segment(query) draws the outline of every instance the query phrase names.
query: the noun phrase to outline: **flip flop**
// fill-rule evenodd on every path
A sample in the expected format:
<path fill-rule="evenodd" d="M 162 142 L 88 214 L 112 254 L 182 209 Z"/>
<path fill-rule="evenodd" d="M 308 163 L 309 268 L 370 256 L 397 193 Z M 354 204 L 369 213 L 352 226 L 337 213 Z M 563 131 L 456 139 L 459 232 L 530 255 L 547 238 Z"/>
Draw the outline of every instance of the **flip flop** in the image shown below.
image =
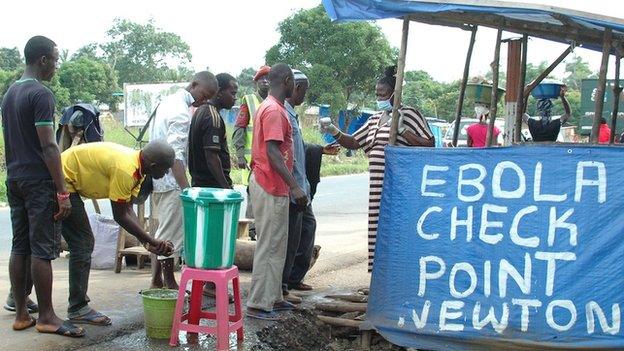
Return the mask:
<path fill-rule="evenodd" d="M 17 328 L 15 322 L 12 327 L 14 331 L 19 331 L 27 329 L 32 327 L 36 325 L 36 319 L 32 317 L 31 316 L 30 322 L 29 320 L 28 324 L 21 325 L 18 327 Z"/>
<path fill-rule="evenodd" d="M 247 317 L 263 320 L 270 321 L 277 321 L 281 318 L 276 313 L 272 311 L 270 312 L 262 310 L 256 309 L 247 308 L 246 313 L 245 313 Z"/>
<path fill-rule="evenodd" d="M 32 301 L 31 301 L 27 303 L 27 309 L 29 314 L 32 314 L 40 312 L 39 311 L 38 305 Z M 16 308 L 14 302 L 12 304 L 8 303 L 7 303 L 2 307 L 6 310 L 12 312 L 16 312 Z"/>
<path fill-rule="evenodd" d="M 48 331 L 42 330 L 36 327 L 35 327 L 39 333 L 48 334 L 55 334 L 75 338 L 81 337 L 85 336 L 85 332 L 83 328 L 77 327 L 69 322 L 65 320 L 62 325 L 58 329 L 54 331 Z"/>
<path fill-rule="evenodd" d="M 86 324 L 100 326 L 107 326 L 112 324 L 111 319 L 103 314 L 95 310 L 91 310 L 90 312 L 82 316 L 68 318 L 68 321 L 75 324 Z M 100 319 L 100 321 L 97 320 Z"/>
<path fill-rule="evenodd" d="M 297 306 L 287 301 L 282 301 L 274 304 L 273 309 L 275 311 L 289 311 L 299 309 Z"/>

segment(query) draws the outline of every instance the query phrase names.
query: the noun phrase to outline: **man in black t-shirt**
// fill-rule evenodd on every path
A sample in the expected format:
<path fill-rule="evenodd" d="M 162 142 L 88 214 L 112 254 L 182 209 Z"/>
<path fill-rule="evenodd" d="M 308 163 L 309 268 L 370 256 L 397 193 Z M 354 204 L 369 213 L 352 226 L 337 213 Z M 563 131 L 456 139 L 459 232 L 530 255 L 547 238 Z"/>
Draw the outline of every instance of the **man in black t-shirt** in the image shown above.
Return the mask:
<path fill-rule="evenodd" d="M 7 193 L 11 214 L 13 237 L 9 271 L 16 314 L 13 330 L 23 330 L 36 325 L 37 331 L 75 337 L 84 335 L 84 330 L 62 320 L 55 314 L 52 303 L 52 273 L 51 260 L 57 258 L 60 251 L 60 221 L 71 213 L 71 206 L 62 171 L 60 152 L 54 136 L 54 97 L 51 91 L 39 82 L 50 81 L 54 75 L 58 64 L 59 53 L 55 43 L 46 37 L 36 36 L 29 40 L 24 49 L 26 64 L 23 76 L 8 89 L 2 102 L 2 122 L 7 172 Z M 28 315 L 27 297 L 30 286 L 28 275 L 29 270 L 36 289 L 39 306 L 39 315 L 36 320 Z"/>
<path fill-rule="evenodd" d="M 230 177 L 231 162 L 228 147 L 225 124 L 219 113 L 220 109 L 231 109 L 235 102 L 238 86 L 235 78 L 227 73 L 221 73 L 216 76 L 219 87 L 217 94 L 206 104 L 201 106 L 195 113 L 192 119 L 189 132 L 188 162 L 192 186 L 197 187 L 232 188 L 232 181 Z"/>
<path fill-rule="evenodd" d="M 548 141 L 552 142 L 556 141 L 561 128 L 567 121 L 570 117 L 570 107 L 565 95 L 567 90 L 566 86 L 562 86 L 560 92 L 560 96 L 565 112 L 559 119 L 551 120 L 551 113 L 553 105 L 552 101 L 549 99 L 540 99 L 537 103 L 537 111 L 540 117 L 540 120 L 532 119 L 528 114 L 524 114 L 523 118 L 528 127 L 534 142 L 541 142 Z"/>

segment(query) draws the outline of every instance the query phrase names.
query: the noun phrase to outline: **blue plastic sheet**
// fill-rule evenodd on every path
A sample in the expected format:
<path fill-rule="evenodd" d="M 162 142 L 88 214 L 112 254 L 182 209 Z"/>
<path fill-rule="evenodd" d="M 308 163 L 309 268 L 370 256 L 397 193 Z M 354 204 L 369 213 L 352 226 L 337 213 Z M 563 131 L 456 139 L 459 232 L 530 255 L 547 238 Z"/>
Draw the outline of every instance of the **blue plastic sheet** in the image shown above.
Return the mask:
<path fill-rule="evenodd" d="M 624 331 L 621 326 L 624 280 L 622 259 L 624 255 L 624 166 L 623 149 L 618 147 L 588 147 L 559 145 L 483 149 L 386 147 L 386 169 L 367 319 L 384 337 L 401 346 L 435 350 L 469 350 L 624 349 Z"/>
<path fill-rule="evenodd" d="M 373 20 L 389 18 L 396 18 L 415 13 L 424 14 L 432 14 L 448 12 L 485 14 L 492 14 L 525 21 L 539 23 L 543 22 L 560 23 L 557 17 L 552 14 L 562 15 L 566 20 L 589 30 L 597 29 L 602 30 L 608 28 L 620 32 L 624 32 L 624 24 L 620 21 L 612 21 L 596 15 L 561 9 L 532 7 L 528 5 L 524 6 L 510 3 L 507 7 L 504 2 L 500 2 L 501 6 L 490 6 L 473 1 L 439 2 L 424 2 L 409 0 L 322 0 L 323 4 L 328 15 L 332 20 L 339 21 L 362 20 Z M 601 51 L 601 44 L 587 44 L 586 48 Z M 568 43 L 563 38 L 559 42 Z"/>

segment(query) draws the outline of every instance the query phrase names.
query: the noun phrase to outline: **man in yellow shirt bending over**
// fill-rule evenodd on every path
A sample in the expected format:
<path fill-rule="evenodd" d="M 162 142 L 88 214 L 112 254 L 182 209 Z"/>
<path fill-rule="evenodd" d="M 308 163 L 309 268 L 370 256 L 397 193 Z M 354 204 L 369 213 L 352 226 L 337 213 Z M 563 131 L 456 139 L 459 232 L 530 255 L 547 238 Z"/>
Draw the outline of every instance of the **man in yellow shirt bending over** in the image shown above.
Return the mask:
<path fill-rule="evenodd" d="M 92 253 L 94 245 L 94 238 L 81 196 L 93 199 L 110 199 L 113 216 L 116 222 L 129 233 L 135 236 L 151 253 L 167 256 L 171 254 L 173 249 L 170 243 L 154 239 L 145 232 L 132 208 L 133 200 L 138 196 L 141 185 L 147 176 L 157 179 L 162 178 L 173 164 L 175 156 L 174 151 L 169 145 L 161 141 L 152 141 L 141 150 L 136 150 L 108 142 L 100 142 L 84 144 L 69 148 L 61 154 L 63 172 L 73 211 L 62 223 L 62 234 L 68 244 L 70 253 L 69 266 L 69 296 L 68 319 L 74 323 L 81 323 L 97 325 L 111 325 L 111 319 L 90 307 L 87 292 Z"/>

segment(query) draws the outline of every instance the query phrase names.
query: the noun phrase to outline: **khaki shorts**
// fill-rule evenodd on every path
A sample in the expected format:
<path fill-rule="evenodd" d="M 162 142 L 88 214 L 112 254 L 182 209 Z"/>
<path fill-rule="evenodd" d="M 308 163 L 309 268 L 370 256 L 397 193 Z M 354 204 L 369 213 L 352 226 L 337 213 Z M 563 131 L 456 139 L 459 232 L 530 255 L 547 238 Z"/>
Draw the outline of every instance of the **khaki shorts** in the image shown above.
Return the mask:
<path fill-rule="evenodd" d="M 155 234 L 155 238 L 159 240 L 166 240 L 172 242 L 174 247 L 174 252 L 170 257 L 162 256 L 158 256 L 158 260 L 170 258 L 176 258 L 180 256 L 184 241 L 184 228 L 182 203 L 180 198 L 181 190 L 172 190 L 165 192 L 152 194 L 154 202 L 154 212 L 158 221 L 158 228 Z"/>

